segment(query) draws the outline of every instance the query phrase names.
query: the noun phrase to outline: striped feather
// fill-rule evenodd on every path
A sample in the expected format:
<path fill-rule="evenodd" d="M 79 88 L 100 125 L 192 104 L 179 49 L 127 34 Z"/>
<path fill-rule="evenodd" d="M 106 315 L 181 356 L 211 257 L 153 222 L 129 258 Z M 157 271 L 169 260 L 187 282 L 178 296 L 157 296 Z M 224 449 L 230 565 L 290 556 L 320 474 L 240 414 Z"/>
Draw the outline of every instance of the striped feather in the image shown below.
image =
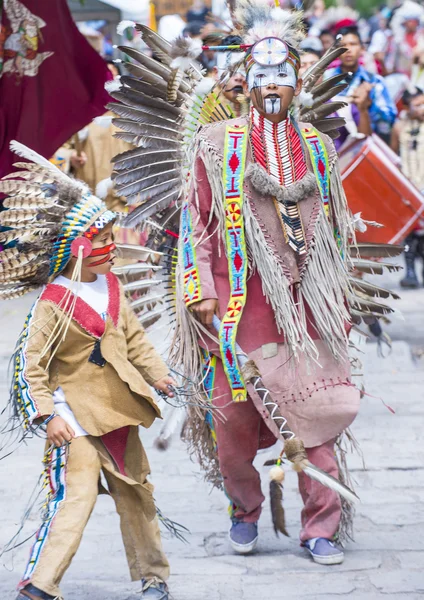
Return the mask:
<path fill-rule="evenodd" d="M 180 193 L 181 193 L 179 189 L 177 191 L 173 190 L 170 193 L 169 189 L 159 194 L 158 193 L 152 198 L 150 202 L 146 202 L 137 207 L 124 218 L 124 225 L 127 227 L 135 227 L 145 220 L 163 210 L 168 206 L 179 199 Z"/>
<path fill-rule="evenodd" d="M 114 137 L 125 141 L 136 146 L 146 148 L 158 148 L 163 147 L 164 143 L 174 144 L 174 150 L 177 144 L 182 144 L 182 140 L 175 140 L 170 138 L 157 135 L 136 135 L 132 133 L 119 132 L 115 134 L 114 133 Z"/>
<path fill-rule="evenodd" d="M 391 297 L 394 299 L 401 299 L 398 295 L 390 290 L 383 288 L 361 279 L 353 278 L 349 278 L 349 281 L 353 289 L 360 293 L 368 295 L 368 296 L 382 298 L 386 299 Z"/>
<path fill-rule="evenodd" d="M 0 244 L 5 245 L 6 245 L 12 242 L 23 235 L 23 234 L 27 233 L 27 231 L 22 229 L 17 229 L 13 230 L 4 232 L 0 232 Z"/>
<path fill-rule="evenodd" d="M 357 243 L 356 246 L 350 246 L 350 256 L 354 258 L 386 258 L 399 256 L 404 250 L 404 246 L 399 245 L 372 243 Z"/>
<path fill-rule="evenodd" d="M 127 259 L 134 259 L 138 260 L 145 261 L 152 257 L 159 257 L 163 256 L 163 252 L 158 252 L 149 248 L 137 245 L 129 244 L 117 244 L 117 254 L 121 257 Z"/>
<path fill-rule="evenodd" d="M 318 109 L 310 110 L 302 115 L 302 119 L 308 122 L 314 123 L 315 121 L 320 120 L 335 113 L 343 108 L 348 105 L 344 102 L 330 102 L 330 103 L 322 105 Z"/>
<path fill-rule="evenodd" d="M 161 62 L 134 48 L 125 46 L 118 46 L 118 49 L 131 58 L 136 61 L 149 70 L 166 81 L 167 81 L 171 73 L 171 68 L 168 66 L 161 63 Z"/>
<path fill-rule="evenodd" d="M 158 100 L 158 102 L 167 105 L 166 98 L 166 88 L 157 89 L 153 86 L 145 81 L 139 80 L 134 77 L 126 76 L 121 76 L 121 83 L 126 85 L 117 92 L 109 94 L 116 99 L 119 99 L 116 94 L 124 94 L 131 101 L 136 103 L 135 106 L 139 106 L 140 102 L 138 100 L 137 96 L 142 94 L 145 98 L 143 104 L 154 106 Z M 174 107 L 178 111 L 182 110 L 178 107 Z M 170 109 L 172 105 L 169 105 Z"/>
<path fill-rule="evenodd" d="M 36 220 L 39 210 L 35 209 L 35 210 L 32 209 L 28 211 L 22 210 L 10 210 L 4 211 L 0 213 L 0 224 L 5 227 L 14 227 L 21 223 L 28 223 Z"/>
<path fill-rule="evenodd" d="M 346 73 L 341 73 L 343 74 L 335 75 L 328 79 L 317 85 L 311 90 L 314 98 L 324 94 L 328 90 L 346 80 Z"/>
<path fill-rule="evenodd" d="M 112 161 L 114 164 L 114 170 L 119 172 L 120 171 L 128 169 L 133 169 L 143 165 L 144 161 L 149 161 L 156 159 L 158 163 L 166 158 L 174 159 L 178 162 L 182 161 L 183 156 L 182 152 L 177 149 L 172 150 L 168 148 L 164 148 L 152 150 L 147 150 L 143 148 L 137 148 L 122 153 L 114 157 Z"/>
<path fill-rule="evenodd" d="M 349 299 L 349 304 L 353 309 L 358 310 L 365 313 L 370 312 L 375 314 L 384 315 L 389 314 L 394 312 L 394 309 L 386 305 L 380 304 L 371 300 L 355 295 L 351 295 Z"/>
<path fill-rule="evenodd" d="M 112 272 L 119 276 L 129 274 L 133 274 L 155 272 L 160 271 L 164 267 L 154 265 L 147 263 L 143 263 L 139 263 L 131 264 L 121 266 L 113 267 Z"/>
<path fill-rule="evenodd" d="M 33 198 L 26 196 L 11 196 L 2 201 L 5 208 L 16 210 L 29 210 L 37 208 L 38 210 L 56 206 L 56 202 L 55 202 L 50 198 L 43 198 L 41 197 Z"/>
<path fill-rule="evenodd" d="M 334 86 L 333 86 L 328 90 L 324 93 L 318 96 L 314 96 L 314 102 L 311 108 L 313 110 L 317 108 L 322 104 L 326 103 L 328 101 L 332 98 L 336 96 L 349 86 L 346 84 L 339 84 Z"/>
<path fill-rule="evenodd" d="M 322 76 L 331 63 L 338 58 L 348 50 L 342 47 L 339 48 L 332 46 L 316 64 L 309 68 L 303 76 L 303 88 L 305 92 L 311 92 L 315 84 Z"/>
<path fill-rule="evenodd" d="M 21 252 L 17 247 L 7 249 L 0 253 L 0 272 L 5 271 L 10 269 L 14 269 L 27 264 L 37 259 L 39 255 L 37 252 L 33 251 L 26 253 Z"/>
<path fill-rule="evenodd" d="M 160 92 L 162 97 L 165 99 L 167 98 L 167 91 L 168 87 L 167 83 L 157 76 L 146 69 L 140 66 L 130 63 L 126 63 L 126 67 L 129 72 L 136 77 L 140 79 L 144 83 L 146 83 L 153 87 L 154 91 L 154 95 Z M 188 99 L 188 94 L 179 90 L 177 90 L 175 103 L 181 104 Z M 163 92 L 165 94 L 162 96 Z"/>
<path fill-rule="evenodd" d="M 330 117 L 323 119 L 314 121 L 314 126 L 320 131 L 324 133 L 331 131 L 337 130 L 345 125 L 345 119 L 340 117 Z"/>
<path fill-rule="evenodd" d="M 176 128 L 176 123 L 175 116 L 167 112 L 163 111 L 158 107 L 152 110 L 142 106 L 133 107 L 124 105 L 125 104 L 110 103 L 107 107 L 120 117 L 127 119 L 132 119 L 138 122 L 156 122 L 163 123 L 169 127 Z"/>
<path fill-rule="evenodd" d="M 29 286 L 25 285 L 19 286 L 11 286 L 6 288 L 0 289 L 0 298 L 3 300 L 9 300 L 18 298 L 29 292 L 36 290 L 39 286 Z"/>
<path fill-rule="evenodd" d="M 23 195 L 34 195 L 32 196 L 44 195 L 43 190 L 38 186 L 24 183 L 23 181 L 15 180 L 0 180 L 0 191 L 8 195 L 14 195 L 18 194 Z"/>
<path fill-rule="evenodd" d="M 156 119 L 150 117 L 144 122 L 136 122 L 130 119 L 118 118 L 113 118 L 112 121 L 114 125 L 125 131 L 139 135 L 147 135 L 151 134 L 156 135 L 156 134 L 173 136 L 181 139 L 180 129 L 174 125 L 172 126 L 160 119 L 154 120 Z"/>
<path fill-rule="evenodd" d="M 143 177 L 131 183 L 122 185 L 115 185 L 115 188 L 118 194 L 121 195 L 130 197 L 140 193 L 141 192 L 145 194 L 146 190 L 151 190 L 154 185 L 164 185 L 169 182 L 165 180 L 170 176 L 179 174 L 181 171 L 178 167 L 158 174 L 154 174 Z M 171 180 L 172 181 L 179 180 L 179 178 Z"/>
<path fill-rule="evenodd" d="M 352 258 L 352 262 L 353 268 L 359 271 L 370 274 L 383 274 L 385 268 L 390 272 L 396 272 L 402 269 L 402 267 L 398 265 L 388 263 L 380 262 L 375 262 L 371 260 L 359 259 Z"/>
<path fill-rule="evenodd" d="M 141 24 L 136 24 L 135 29 L 139 31 L 143 40 L 150 47 L 162 51 L 164 54 L 169 55 L 173 46 L 166 40 L 161 36 L 145 25 Z"/>
<path fill-rule="evenodd" d="M 22 280 L 36 273 L 40 266 L 37 262 L 36 264 L 28 264 L 17 267 L 11 272 L 7 270 L 0 272 L 0 283 L 5 283 Z"/>
<path fill-rule="evenodd" d="M 145 200 L 154 198 L 155 195 L 168 191 L 173 187 L 175 187 L 181 184 L 180 177 L 174 178 L 162 183 L 157 183 L 144 188 L 138 192 L 133 193 L 135 194 L 128 195 L 127 199 L 128 205 L 138 205 L 145 201 Z"/>
<path fill-rule="evenodd" d="M 179 163 L 171 159 L 169 160 L 164 160 L 139 166 L 133 169 L 124 171 L 122 174 L 116 173 L 112 173 L 112 179 L 116 185 L 120 185 L 130 183 L 136 180 L 143 175 L 143 176 L 165 172 L 171 168 L 171 167 L 176 168 Z"/>

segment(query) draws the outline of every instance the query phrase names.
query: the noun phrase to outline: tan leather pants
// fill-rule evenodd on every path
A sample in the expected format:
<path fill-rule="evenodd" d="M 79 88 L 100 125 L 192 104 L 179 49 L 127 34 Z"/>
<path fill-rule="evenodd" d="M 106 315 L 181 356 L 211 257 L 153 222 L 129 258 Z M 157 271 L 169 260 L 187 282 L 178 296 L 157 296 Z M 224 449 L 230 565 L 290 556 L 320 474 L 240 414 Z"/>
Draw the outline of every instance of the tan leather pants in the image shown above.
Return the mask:
<path fill-rule="evenodd" d="M 60 596 L 59 584 L 79 546 L 83 532 L 94 507 L 99 490 L 99 478 L 102 470 L 107 482 L 109 491 L 115 502 L 120 519 L 122 535 L 132 580 L 156 577 L 164 581 L 169 577 L 169 564 L 162 550 L 160 532 L 152 494 L 153 486 L 145 479 L 149 473 L 149 464 L 136 427 L 130 427 L 125 454 L 125 473 L 122 473 L 100 439 L 91 436 L 75 438 L 67 448 L 54 449 L 46 457 L 46 474 L 49 492 L 44 519 L 31 552 L 29 561 L 19 588 L 31 583 L 41 590 L 54 596 Z"/>

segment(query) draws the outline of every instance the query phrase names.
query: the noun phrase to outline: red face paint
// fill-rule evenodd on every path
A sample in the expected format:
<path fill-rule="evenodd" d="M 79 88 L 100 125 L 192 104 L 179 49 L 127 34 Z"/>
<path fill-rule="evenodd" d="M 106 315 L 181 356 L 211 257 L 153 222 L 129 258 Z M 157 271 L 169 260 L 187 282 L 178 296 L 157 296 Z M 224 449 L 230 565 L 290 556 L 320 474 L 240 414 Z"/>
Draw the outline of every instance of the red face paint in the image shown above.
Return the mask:
<path fill-rule="evenodd" d="M 87 265 L 89 267 L 93 267 L 101 265 L 109 261 L 111 257 L 111 253 L 116 249 L 116 245 L 113 243 L 108 245 L 95 249 L 91 252 L 90 257 L 103 257 L 98 260 Z"/>

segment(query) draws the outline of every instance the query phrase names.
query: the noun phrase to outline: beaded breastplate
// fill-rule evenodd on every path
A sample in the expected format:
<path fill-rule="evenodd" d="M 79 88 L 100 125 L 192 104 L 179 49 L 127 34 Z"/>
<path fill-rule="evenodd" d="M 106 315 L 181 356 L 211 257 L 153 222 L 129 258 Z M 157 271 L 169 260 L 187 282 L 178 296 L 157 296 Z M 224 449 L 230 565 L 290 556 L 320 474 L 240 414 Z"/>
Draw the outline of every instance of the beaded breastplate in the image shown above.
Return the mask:
<path fill-rule="evenodd" d="M 301 137 L 291 121 L 290 117 L 278 123 L 274 123 L 263 117 L 256 109 L 252 107 L 251 114 L 251 143 L 255 162 L 261 166 L 273 180 L 283 187 L 291 186 L 302 179 L 307 175 L 308 170 L 303 151 Z M 297 201 L 287 200 L 283 202 L 274 199 L 278 213 L 281 217 L 286 240 L 290 247 L 298 254 L 306 254 L 306 241 Z"/>

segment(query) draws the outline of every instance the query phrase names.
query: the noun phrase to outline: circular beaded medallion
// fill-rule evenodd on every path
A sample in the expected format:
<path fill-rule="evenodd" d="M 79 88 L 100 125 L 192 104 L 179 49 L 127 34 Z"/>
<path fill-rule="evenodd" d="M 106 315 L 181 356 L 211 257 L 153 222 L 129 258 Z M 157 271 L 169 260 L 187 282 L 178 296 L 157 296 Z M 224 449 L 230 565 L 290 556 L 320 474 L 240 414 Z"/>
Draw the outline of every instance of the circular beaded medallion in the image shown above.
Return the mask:
<path fill-rule="evenodd" d="M 283 63 L 288 58 L 289 52 L 287 44 L 279 38 L 273 37 L 268 37 L 259 41 L 253 46 L 251 54 L 255 62 L 263 66 L 276 66 Z"/>

